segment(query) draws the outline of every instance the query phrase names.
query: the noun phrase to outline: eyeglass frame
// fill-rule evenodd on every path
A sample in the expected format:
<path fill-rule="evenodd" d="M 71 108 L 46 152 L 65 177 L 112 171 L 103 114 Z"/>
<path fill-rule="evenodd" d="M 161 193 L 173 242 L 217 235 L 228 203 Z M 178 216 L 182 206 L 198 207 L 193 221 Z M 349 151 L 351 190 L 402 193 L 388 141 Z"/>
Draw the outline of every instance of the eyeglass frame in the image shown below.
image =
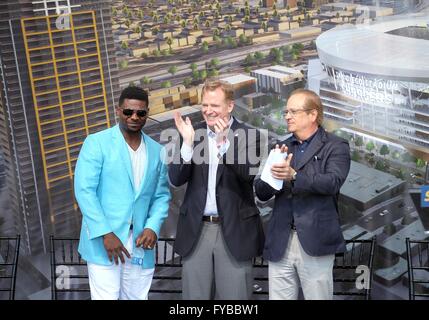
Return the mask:
<path fill-rule="evenodd" d="M 121 108 L 122 112 L 122 114 L 128 118 L 133 116 L 134 112 L 140 118 L 145 118 L 148 114 L 149 113 L 148 110 L 144 109 L 134 110 L 135 109 L 125 108 Z M 141 115 L 142 112 L 144 112 L 144 115 Z M 131 110 L 131 114 L 130 112 Z"/>
<path fill-rule="evenodd" d="M 289 112 L 291 116 L 291 117 L 295 117 L 299 112 L 306 112 L 308 113 L 309 111 L 316 110 L 315 108 L 311 108 L 309 109 L 305 109 L 289 110 L 282 110 L 281 113 L 284 118 Z"/>

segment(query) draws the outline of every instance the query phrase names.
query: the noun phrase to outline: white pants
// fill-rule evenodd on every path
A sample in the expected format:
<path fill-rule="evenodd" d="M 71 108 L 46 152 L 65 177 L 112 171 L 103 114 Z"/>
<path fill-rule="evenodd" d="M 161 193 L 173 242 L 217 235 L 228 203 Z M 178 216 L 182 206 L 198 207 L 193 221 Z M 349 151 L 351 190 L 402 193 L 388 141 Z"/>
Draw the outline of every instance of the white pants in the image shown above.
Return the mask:
<path fill-rule="evenodd" d="M 298 300 L 299 284 L 300 281 L 305 300 L 333 300 L 333 267 L 335 255 L 329 255 L 317 257 L 309 256 L 303 249 L 299 241 L 296 231 L 291 230 L 288 246 L 282 259 L 277 262 L 269 262 L 269 300 Z"/>
<path fill-rule="evenodd" d="M 91 299 L 96 300 L 147 300 L 154 272 L 154 268 L 148 269 L 144 269 L 140 266 L 131 264 L 131 260 L 124 255 L 125 259 L 125 263 L 123 264 L 119 261 L 118 265 L 107 266 L 88 263 L 88 270 Z M 130 232 L 127 243 L 125 246 L 131 256 L 133 247 L 132 230 Z"/>

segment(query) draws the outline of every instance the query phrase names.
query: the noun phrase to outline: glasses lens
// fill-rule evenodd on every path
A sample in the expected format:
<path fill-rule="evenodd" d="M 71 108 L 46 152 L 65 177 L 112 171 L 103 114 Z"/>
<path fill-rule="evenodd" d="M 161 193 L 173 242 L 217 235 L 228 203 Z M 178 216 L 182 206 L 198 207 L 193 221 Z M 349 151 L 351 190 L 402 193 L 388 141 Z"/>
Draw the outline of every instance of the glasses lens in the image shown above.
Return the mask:
<path fill-rule="evenodd" d="M 147 111 L 145 110 L 138 110 L 137 113 L 138 117 L 145 117 L 147 115 Z"/>
<path fill-rule="evenodd" d="M 124 115 L 128 117 L 132 116 L 135 110 L 129 109 L 123 109 L 122 111 Z M 136 110 L 137 116 L 140 117 L 145 117 L 147 115 L 147 111 L 145 110 Z"/>
<path fill-rule="evenodd" d="M 123 111 L 122 109 L 123 115 L 128 116 L 126 117 L 132 116 L 133 112 L 133 110 L 131 109 L 123 109 Z"/>

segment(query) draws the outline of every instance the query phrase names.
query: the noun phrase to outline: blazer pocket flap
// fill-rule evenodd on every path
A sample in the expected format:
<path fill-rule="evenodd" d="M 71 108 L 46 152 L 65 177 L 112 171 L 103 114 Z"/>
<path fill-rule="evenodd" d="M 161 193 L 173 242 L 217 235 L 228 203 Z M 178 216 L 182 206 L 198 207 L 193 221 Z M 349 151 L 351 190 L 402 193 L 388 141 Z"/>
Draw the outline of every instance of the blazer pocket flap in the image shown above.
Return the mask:
<path fill-rule="evenodd" d="M 239 215 L 241 219 L 247 219 L 251 217 L 259 215 L 259 212 L 257 208 L 255 207 L 248 207 L 240 209 L 239 210 Z"/>

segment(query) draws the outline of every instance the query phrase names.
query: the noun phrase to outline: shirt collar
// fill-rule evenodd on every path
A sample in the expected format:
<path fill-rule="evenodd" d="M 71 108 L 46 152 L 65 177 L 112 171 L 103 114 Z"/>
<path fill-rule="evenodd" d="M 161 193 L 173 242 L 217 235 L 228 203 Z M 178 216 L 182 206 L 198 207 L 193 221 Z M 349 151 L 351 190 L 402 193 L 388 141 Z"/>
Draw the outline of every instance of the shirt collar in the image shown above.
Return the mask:
<path fill-rule="evenodd" d="M 302 144 L 309 144 L 312 140 L 318 133 L 320 131 L 320 127 L 319 127 L 314 134 L 310 136 L 310 137 L 303 141 L 302 140 Z M 294 144 L 301 144 L 299 140 L 297 139 L 295 135 L 292 135 L 291 139 L 291 143 Z"/>

